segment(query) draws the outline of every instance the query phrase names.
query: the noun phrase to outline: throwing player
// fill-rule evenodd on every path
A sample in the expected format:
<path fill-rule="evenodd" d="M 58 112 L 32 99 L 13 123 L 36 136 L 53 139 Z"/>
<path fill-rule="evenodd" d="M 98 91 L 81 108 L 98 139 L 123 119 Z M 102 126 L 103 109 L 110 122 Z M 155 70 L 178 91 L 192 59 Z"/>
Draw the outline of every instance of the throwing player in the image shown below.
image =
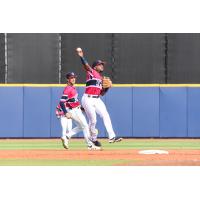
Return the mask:
<path fill-rule="evenodd" d="M 86 71 L 86 87 L 85 92 L 82 98 L 82 105 L 84 108 L 87 116 L 89 120 L 89 126 L 91 135 L 91 139 L 94 143 L 95 145 L 100 146 L 101 144 L 97 141 L 97 137 L 98 131 L 95 127 L 96 127 L 97 120 L 96 117 L 96 113 L 100 115 L 100 116 L 103 120 L 109 139 L 109 143 L 119 142 L 123 139 L 117 137 L 113 129 L 110 117 L 108 112 L 104 103 L 100 98 L 100 96 L 102 96 L 107 92 L 109 88 L 103 88 L 102 86 L 102 82 L 103 78 L 101 74 L 104 70 L 104 68 L 105 62 L 98 60 L 93 63 L 91 68 L 84 56 L 83 52 L 81 48 L 77 48 L 76 51 L 81 60 L 82 65 L 83 64 L 84 68 Z"/>
<path fill-rule="evenodd" d="M 76 81 L 76 77 L 75 73 L 71 72 L 66 74 L 67 84 L 67 85 L 64 90 L 58 106 L 57 105 L 56 114 L 58 118 L 60 118 L 62 129 L 62 136 L 61 138 L 64 148 L 68 149 L 68 146 L 69 140 L 72 136 L 81 131 L 83 131 L 85 139 L 87 145 L 89 150 L 100 150 L 101 148 L 94 145 L 92 141 L 90 141 L 90 134 L 88 125 L 86 120 L 81 110 L 81 108 L 80 104 L 78 100 L 78 94 L 74 85 Z M 74 121 L 77 125 L 76 127 L 72 129 L 72 120 L 74 120 Z"/>

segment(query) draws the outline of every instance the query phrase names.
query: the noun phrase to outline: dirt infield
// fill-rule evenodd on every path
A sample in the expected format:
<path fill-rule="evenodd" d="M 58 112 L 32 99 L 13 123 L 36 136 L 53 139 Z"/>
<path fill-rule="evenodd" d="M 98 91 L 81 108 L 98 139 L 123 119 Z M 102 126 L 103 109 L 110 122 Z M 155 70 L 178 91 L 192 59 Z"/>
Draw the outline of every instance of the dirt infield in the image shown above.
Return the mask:
<path fill-rule="evenodd" d="M 62 160 L 60 159 L 69 160 L 120 160 L 120 162 L 116 165 L 121 166 L 200 166 L 200 150 L 168 150 L 169 154 L 162 155 L 158 154 L 150 155 L 142 155 L 137 152 L 140 150 L 111 150 L 95 151 L 81 150 L 83 151 L 75 150 L 0 150 L 0 159 L 44 159 Z"/>

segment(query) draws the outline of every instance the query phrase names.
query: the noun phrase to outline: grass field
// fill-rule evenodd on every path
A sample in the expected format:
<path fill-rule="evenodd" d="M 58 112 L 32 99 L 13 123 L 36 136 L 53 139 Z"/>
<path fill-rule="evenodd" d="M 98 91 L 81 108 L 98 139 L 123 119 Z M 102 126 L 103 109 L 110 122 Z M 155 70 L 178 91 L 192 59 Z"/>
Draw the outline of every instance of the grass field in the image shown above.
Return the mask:
<path fill-rule="evenodd" d="M 101 139 L 103 147 L 103 151 L 88 151 L 84 142 L 83 139 L 72 139 L 70 142 L 70 150 L 64 150 L 59 139 L 0 139 L 0 165 L 3 166 L 102 166 L 125 165 L 200 165 L 200 139 L 125 139 L 119 143 L 109 144 L 107 140 Z M 139 155 L 138 150 L 152 149 L 167 150 L 169 151 L 169 155 Z"/>

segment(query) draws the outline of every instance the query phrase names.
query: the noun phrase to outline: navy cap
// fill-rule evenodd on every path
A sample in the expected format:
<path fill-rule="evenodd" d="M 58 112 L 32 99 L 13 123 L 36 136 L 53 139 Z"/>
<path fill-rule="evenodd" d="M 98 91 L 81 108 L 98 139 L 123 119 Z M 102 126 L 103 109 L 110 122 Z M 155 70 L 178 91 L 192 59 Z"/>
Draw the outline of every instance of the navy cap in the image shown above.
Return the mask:
<path fill-rule="evenodd" d="M 93 68 L 98 65 L 103 64 L 101 65 L 105 65 L 105 62 L 100 60 L 97 60 L 93 62 L 92 67 Z"/>
<path fill-rule="evenodd" d="M 78 76 L 73 72 L 68 72 L 66 75 L 67 80 L 68 79 L 74 77 L 76 78 Z"/>

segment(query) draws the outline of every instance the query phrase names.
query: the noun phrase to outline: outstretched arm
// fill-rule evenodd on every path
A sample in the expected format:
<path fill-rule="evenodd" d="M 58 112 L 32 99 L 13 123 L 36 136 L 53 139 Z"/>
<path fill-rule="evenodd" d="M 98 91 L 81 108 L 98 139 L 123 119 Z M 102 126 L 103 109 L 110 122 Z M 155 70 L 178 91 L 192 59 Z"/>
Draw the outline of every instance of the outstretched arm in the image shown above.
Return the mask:
<path fill-rule="evenodd" d="M 88 71 L 92 71 L 92 69 L 85 58 L 84 59 L 84 55 L 82 50 L 80 47 L 76 49 L 76 51 L 81 60 L 81 62 L 83 65 L 85 70 Z"/>

